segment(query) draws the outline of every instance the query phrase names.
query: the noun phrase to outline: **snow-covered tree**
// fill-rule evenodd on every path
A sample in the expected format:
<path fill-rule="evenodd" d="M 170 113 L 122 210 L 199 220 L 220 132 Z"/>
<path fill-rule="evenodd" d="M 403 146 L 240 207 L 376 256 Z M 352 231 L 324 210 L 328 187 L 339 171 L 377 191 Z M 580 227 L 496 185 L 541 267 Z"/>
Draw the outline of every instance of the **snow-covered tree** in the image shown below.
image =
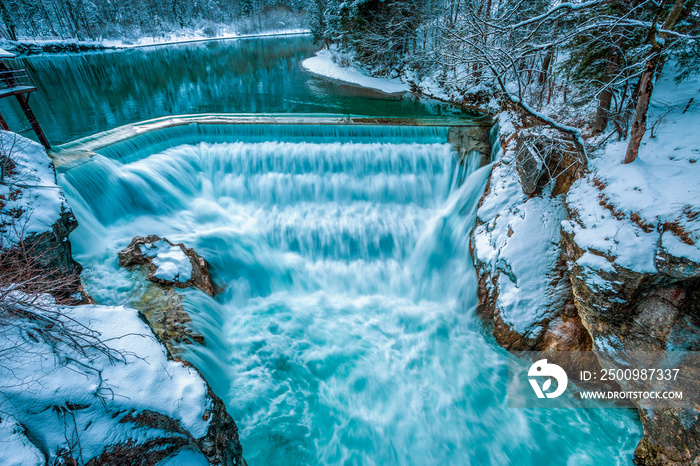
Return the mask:
<path fill-rule="evenodd" d="M 670 55 L 678 57 L 678 78 L 699 71 L 700 6 L 696 0 L 573 0 L 534 0 L 527 2 L 512 0 L 315 0 L 326 8 L 317 8 L 310 19 L 316 37 L 354 53 L 356 59 L 380 71 L 393 70 L 406 71 L 415 76 L 431 76 L 449 95 L 495 95 L 503 98 L 537 121 L 544 122 L 569 134 L 583 152 L 583 131 L 595 134 L 609 131 L 610 124 L 621 139 L 627 139 L 631 127 L 630 154 L 635 154 L 645 129 L 644 121 L 655 78 Z M 578 107 L 589 115 L 585 123 L 565 121 L 544 108 L 555 100 Z"/>
<path fill-rule="evenodd" d="M 292 27 L 304 26 L 306 0 L 146 0 L 1 0 L 0 5 L 0 35 L 11 40 L 26 38 L 92 39 L 107 38 L 133 39 L 142 36 L 157 36 L 189 30 L 224 27 L 235 30 L 246 22 L 246 32 L 276 28 L 285 23 Z"/>

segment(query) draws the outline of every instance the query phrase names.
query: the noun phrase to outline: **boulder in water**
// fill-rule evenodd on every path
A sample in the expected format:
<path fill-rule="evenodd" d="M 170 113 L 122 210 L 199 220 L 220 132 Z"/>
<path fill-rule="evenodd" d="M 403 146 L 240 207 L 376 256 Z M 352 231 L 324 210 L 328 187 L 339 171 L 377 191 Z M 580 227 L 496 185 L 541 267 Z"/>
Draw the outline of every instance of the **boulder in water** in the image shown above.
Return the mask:
<path fill-rule="evenodd" d="M 184 296 L 176 292 L 174 288 L 184 288 L 195 287 L 211 296 L 215 294 L 207 262 L 192 249 L 186 247 L 181 243 L 175 244 L 156 235 L 150 235 L 146 237 L 135 236 L 128 247 L 118 253 L 120 266 L 140 270 L 144 278 L 152 283 L 148 284 L 139 299 L 130 304 L 137 309 L 159 339 L 166 347 L 171 357 L 177 360 L 182 351 L 179 345 L 195 342 L 201 344 L 205 343 L 204 336 L 187 326 L 192 319 L 182 306 Z"/>
<path fill-rule="evenodd" d="M 148 269 L 146 279 L 157 284 L 182 288 L 196 287 L 211 296 L 215 295 L 214 287 L 211 278 L 207 262 L 192 249 L 186 247 L 181 243 L 173 243 L 165 238 L 153 234 L 146 237 L 136 236 L 125 249 L 118 253 L 120 267 L 131 267 L 145 265 Z"/>

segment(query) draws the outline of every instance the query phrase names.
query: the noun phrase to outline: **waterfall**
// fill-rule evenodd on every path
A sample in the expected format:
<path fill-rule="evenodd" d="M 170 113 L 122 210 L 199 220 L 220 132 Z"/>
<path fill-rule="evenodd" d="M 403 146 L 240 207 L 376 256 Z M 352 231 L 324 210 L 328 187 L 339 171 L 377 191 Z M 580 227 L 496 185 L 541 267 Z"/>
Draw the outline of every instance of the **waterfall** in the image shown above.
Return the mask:
<path fill-rule="evenodd" d="M 59 177 L 81 226 L 71 235 L 77 259 L 86 267 L 85 285 L 99 303 L 136 302 L 139 293 L 127 271 L 117 268 L 116 253 L 136 235 L 158 234 L 196 249 L 211 265 L 212 276 L 223 291 L 214 300 L 196 290 L 185 291 L 185 305 L 207 345 L 187 347 L 187 355 L 226 403 L 239 428 L 245 457 L 251 465 L 306 464 L 507 464 L 516 457 L 519 464 L 614 464 L 630 458 L 639 434 L 630 414 L 624 412 L 575 410 L 520 410 L 506 408 L 506 352 L 495 345 L 475 315 L 477 281 L 469 253 L 469 235 L 491 166 L 479 167 L 480 154 L 468 153 L 466 165 L 457 164 L 457 154 L 447 142 L 447 129 L 431 127 L 240 125 L 233 127 L 179 127 L 142 135 L 102 149 L 96 156 L 66 168 Z"/>

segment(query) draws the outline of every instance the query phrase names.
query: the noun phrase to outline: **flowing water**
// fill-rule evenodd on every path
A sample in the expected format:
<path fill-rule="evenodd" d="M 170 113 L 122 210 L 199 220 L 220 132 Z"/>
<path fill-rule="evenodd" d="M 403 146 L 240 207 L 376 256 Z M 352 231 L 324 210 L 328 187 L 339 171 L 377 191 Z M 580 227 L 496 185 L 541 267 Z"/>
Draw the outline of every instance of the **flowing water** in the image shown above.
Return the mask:
<path fill-rule="evenodd" d="M 491 167 L 478 167 L 478 154 L 471 154 L 463 166 L 447 140 L 446 127 L 280 126 L 228 128 L 228 142 L 192 142 L 170 147 L 180 128 L 106 148 L 98 156 L 65 167 L 60 179 L 81 226 L 71 235 L 76 257 L 86 268 L 86 287 L 100 303 L 128 303 L 141 293 L 128 272 L 117 267 L 116 253 L 136 235 L 158 234 L 193 248 L 209 261 L 216 284 L 224 290 L 213 299 L 194 289 L 184 293 L 194 327 L 205 335 L 207 345 L 188 347 L 188 355 L 226 403 L 238 425 L 245 456 L 250 465 L 359 464 L 394 465 L 466 464 L 579 465 L 629 464 L 641 433 L 633 412 L 613 410 L 510 410 L 506 403 L 506 353 L 493 342 L 475 312 L 477 284 L 469 253 L 468 236 Z"/>
<path fill-rule="evenodd" d="M 479 168 L 476 153 L 460 165 L 442 127 L 342 126 L 278 125 L 230 126 L 182 127 L 160 130 L 104 148 L 98 155 L 62 167 L 58 178 L 81 225 L 71 236 L 75 257 L 85 266 L 84 281 L 89 292 L 102 304 L 133 304 L 143 292 L 139 281 L 118 266 L 116 253 L 136 235 L 158 234 L 193 248 L 209 261 L 215 282 L 223 291 L 213 299 L 196 290 L 184 291 L 185 305 L 207 346 L 189 346 L 187 356 L 201 370 L 238 424 L 245 457 L 251 466 L 321 464 L 415 465 L 448 464 L 537 465 L 628 464 L 642 432 L 633 412 L 606 410 L 510 410 L 506 403 L 506 352 L 496 345 L 475 312 L 476 282 L 467 240 L 490 167 Z M 209 112 L 356 114 L 405 117 L 465 116 L 461 111 L 439 103 L 387 96 L 311 76 L 298 65 L 316 49 L 309 36 L 207 42 L 101 53 L 28 57 L 17 60 L 31 72 L 40 89 L 30 101 L 51 142 L 56 144 L 132 122 L 168 115 Z M 0 110 L 14 130 L 28 125 L 13 102 L 3 98 Z"/>

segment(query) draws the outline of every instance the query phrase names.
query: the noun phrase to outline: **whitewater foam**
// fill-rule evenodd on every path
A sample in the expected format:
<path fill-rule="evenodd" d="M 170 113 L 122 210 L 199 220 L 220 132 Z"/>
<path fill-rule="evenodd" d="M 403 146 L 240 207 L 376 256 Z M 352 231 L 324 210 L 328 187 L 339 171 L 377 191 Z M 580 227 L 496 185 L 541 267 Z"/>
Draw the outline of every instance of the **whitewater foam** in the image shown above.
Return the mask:
<path fill-rule="evenodd" d="M 227 142 L 211 142 L 173 146 L 164 142 L 148 154 L 146 142 L 117 155 L 115 146 L 59 176 L 81 225 L 72 236 L 77 259 L 87 268 L 86 286 L 98 301 L 108 304 L 136 300 L 140 291 L 132 285 L 130 273 L 116 266 L 116 252 L 135 235 L 157 234 L 192 247 L 210 263 L 215 282 L 225 290 L 214 299 L 194 290 L 185 291 L 185 306 L 208 344 L 187 347 L 187 355 L 223 399 L 238 424 L 248 464 L 507 464 L 516 457 L 519 464 L 564 464 L 587 451 L 596 464 L 628 463 L 641 433 L 628 412 L 508 410 L 505 403 L 506 353 L 491 341 L 475 314 L 477 284 L 469 253 L 469 233 L 491 167 L 479 167 L 480 154 L 470 153 L 464 166 L 457 163 L 457 153 L 446 142 L 446 131 L 365 128 L 361 138 L 334 128 L 320 127 L 274 133 L 266 141 L 256 130 Z"/>

